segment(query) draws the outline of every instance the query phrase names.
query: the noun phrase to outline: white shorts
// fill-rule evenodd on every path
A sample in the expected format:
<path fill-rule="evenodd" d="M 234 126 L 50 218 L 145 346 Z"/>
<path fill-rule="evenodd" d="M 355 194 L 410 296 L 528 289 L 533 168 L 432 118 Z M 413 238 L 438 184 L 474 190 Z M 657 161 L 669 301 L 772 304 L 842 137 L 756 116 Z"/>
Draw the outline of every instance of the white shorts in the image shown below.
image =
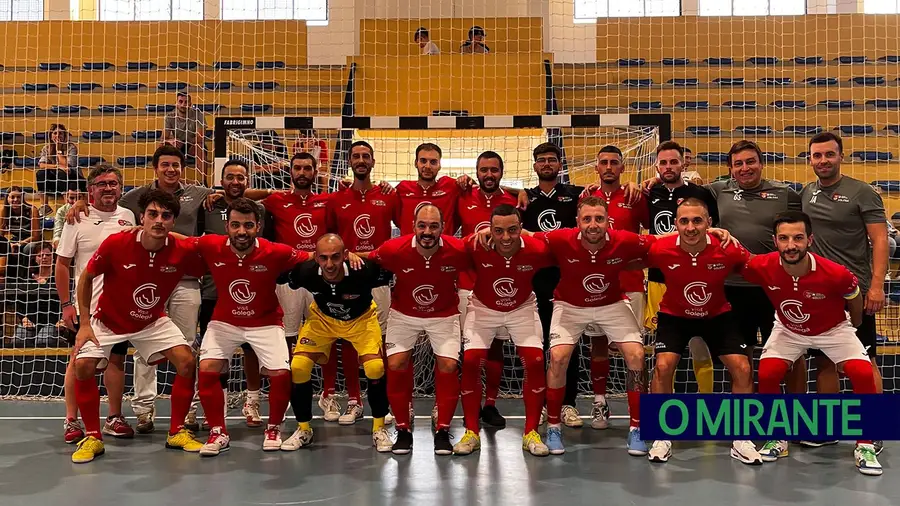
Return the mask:
<path fill-rule="evenodd" d="M 463 336 L 463 349 L 489 349 L 493 341 L 502 330 L 506 330 L 514 344 L 518 347 L 542 348 L 542 340 L 543 334 L 541 324 L 535 306 L 534 296 L 517 308 L 508 312 L 501 312 L 485 307 L 473 297 L 467 314 Z"/>
<path fill-rule="evenodd" d="M 460 301 L 459 306 L 460 315 L 459 316 L 460 328 L 464 330 L 466 317 L 471 303 L 471 298 L 472 290 L 459 290 L 458 293 Z M 505 328 L 501 328 L 495 337 L 495 339 L 504 340 L 509 340 L 509 333 Z"/>
<path fill-rule="evenodd" d="M 626 292 L 625 294 L 627 298 L 626 303 L 628 305 L 632 312 L 638 325 L 639 329 L 643 328 L 643 322 L 646 303 L 646 296 L 644 292 Z"/>
<path fill-rule="evenodd" d="M 164 352 L 177 346 L 188 346 L 183 334 L 169 317 L 163 316 L 154 322 L 138 332 L 123 334 L 115 334 L 97 319 L 91 318 L 91 327 L 100 345 L 99 347 L 91 342 L 86 343 L 80 350 L 76 358 L 96 358 L 101 359 L 98 365 L 98 369 L 105 369 L 112 349 L 115 345 L 128 340 L 146 362 L 152 365 L 165 361 Z"/>
<path fill-rule="evenodd" d="M 786 328 L 781 322 L 776 319 L 771 333 L 761 352 L 761 359 L 774 358 L 783 359 L 792 363 L 811 348 L 820 349 L 835 365 L 851 359 L 870 360 L 868 353 L 856 335 L 856 330 L 848 320 L 819 335 L 809 336 L 798 334 Z"/>
<path fill-rule="evenodd" d="M 459 360 L 460 345 L 461 341 L 458 315 L 433 318 L 424 318 L 412 317 L 391 309 L 389 313 L 388 324 L 385 342 L 385 348 L 388 356 L 398 353 L 412 351 L 419 337 L 423 333 L 427 334 L 430 344 L 435 355 L 452 359 Z"/>
<path fill-rule="evenodd" d="M 376 306 L 377 319 L 383 333 L 384 333 L 388 323 L 388 315 L 391 304 L 391 292 L 389 286 L 383 286 L 372 289 L 371 293 Z"/>
<path fill-rule="evenodd" d="M 300 328 L 309 315 L 309 307 L 313 300 L 312 294 L 304 288 L 300 288 L 296 290 L 292 290 L 288 284 L 276 285 L 276 294 L 284 315 L 283 319 L 284 331 L 287 336 L 297 336 Z"/>
<path fill-rule="evenodd" d="M 279 326 L 247 327 L 240 327 L 219 321 L 211 321 L 208 326 L 207 331 L 202 341 L 200 352 L 200 361 L 207 360 L 230 360 L 236 349 L 245 343 L 249 344 L 259 359 L 260 370 L 266 369 L 270 371 L 290 369 L 290 355 L 285 338 L 285 330 Z"/>
<path fill-rule="evenodd" d="M 550 347 L 566 344 L 571 345 L 578 343 L 582 334 L 586 332 L 589 327 L 593 327 L 594 333 L 588 335 L 606 335 L 610 343 L 636 342 L 642 343 L 642 337 L 634 314 L 624 300 L 600 307 L 578 307 L 562 301 L 556 300 L 554 304 L 550 328 Z"/>

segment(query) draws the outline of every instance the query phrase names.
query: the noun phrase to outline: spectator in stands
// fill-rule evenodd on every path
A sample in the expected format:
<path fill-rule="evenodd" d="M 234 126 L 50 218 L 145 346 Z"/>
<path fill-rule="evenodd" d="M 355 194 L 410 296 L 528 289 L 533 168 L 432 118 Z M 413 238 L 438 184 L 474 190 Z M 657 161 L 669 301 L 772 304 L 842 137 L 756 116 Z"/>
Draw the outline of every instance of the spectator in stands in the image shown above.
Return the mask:
<path fill-rule="evenodd" d="M 477 25 L 470 28 L 468 35 L 468 40 L 463 43 L 460 48 L 460 53 L 480 53 L 485 54 L 490 53 L 490 49 L 484 42 L 486 35 L 485 29 Z"/>
<path fill-rule="evenodd" d="M 48 135 L 49 141 L 41 150 L 39 162 L 39 169 L 36 175 L 37 188 L 41 195 L 41 206 L 39 214 L 41 217 L 46 216 L 52 212 L 49 203 L 49 195 L 61 195 L 69 189 L 86 191 L 86 182 L 78 167 L 78 148 L 76 143 L 70 141 L 69 133 L 63 124 L 51 124 Z"/>
<path fill-rule="evenodd" d="M 60 333 L 61 311 L 56 294 L 53 268 L 54 258 L 52 244 L 44 242 L 37 245 L 33 264 L 24 277 L 15 285 L 15 294 L 17 325 L 14 335 L 17 341 L 17 346 L 33 347 L 57 346 Z M 7 300 L 13 298 L 8 295 Z"/>
<path fill-rule="evenodd" d="M 73 190 L 69 190 L 66 192 L 65 203 L 58 208 L 55 216 L 52 240 L 52 244 L 55 251 L 59 243 L 65 223 L 66 212 L 79 200 L 86 199 L 86 196 Z"/>
<path fill-rule="evenodd" d="M 15 157 L 17 156 L 17 152 L 14 149 L 4 146 L 0 150 L 0 172 L 5 172 L 12 169 Z"/>
<path fill-rule="evenodd" d="M 277 132 L 273 130 L 267 130 L 257 133 L 255 140 L 256 147 L 251 153 L 253 173 L 251 177 L 251 185 L 253 188 L 281 190 L 291 187 L 290 173 L 286 170 L 288 166 L 288 151 Z"/>
<path fill-rule="evenodd" d="M 205 117 L 203 113 L 192 105 L 192 97 L 186 92 L 182 91 L 177 93 L 176 98 L 175 110 L 165 116 L 163 136 L 164 142 L 172 145 L 181 150 L 185 157 L 192 156 L 196 159 L 197 169 L 202 169 L 205 162 Z"/>
<path fill-rule="evenodd" d="M 704 182 L 698 171 L 691 169 L 693 158 L 693 154 L 690 148 L 684 147 L 684 156 L 682 178 L 694 184 L 702 186 Z"/>
<path fill-rule="evenodd" d="M 318 167 L 327 167 L 329 157 L 329 153 L 327 141 L 319 138 L 316 130 L 301 130 L 299 138 L 295 142 L 293 146 L 293 154 L 304 152 L 312 154 L 318 161 Z"/>
<path fill-rule="evenodd" d="M 436 55 L 440 54 L 440 50 L 436 44 L 430 40 L 429 32 L 427 28 L 419 27 L 414 34 L 414 41 L 419 45 L 422 55 Z"/>
<path fill-rule="evenodd" d="M 29 245 L 40 238 L 40 229 L 37 209 L 26 202 L 22 187 L 18 186 L 11 186 L 6 196 L 3 206 L 0 210 L 0 232 L 9 242 L 9 251 L 7 263 L 7 275 L 13 278 L 20 277 L 17 271 L 21 265 L 25 270 L 29 264 L 28 258 L 30 251 Z"/>

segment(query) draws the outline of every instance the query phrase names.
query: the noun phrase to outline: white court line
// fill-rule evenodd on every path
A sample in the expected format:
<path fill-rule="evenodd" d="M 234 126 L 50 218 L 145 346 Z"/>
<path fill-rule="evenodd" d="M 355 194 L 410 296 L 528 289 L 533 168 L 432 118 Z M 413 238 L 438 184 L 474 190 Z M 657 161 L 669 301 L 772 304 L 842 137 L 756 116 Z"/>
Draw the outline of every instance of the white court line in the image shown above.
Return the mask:
<path fill-rule="evenodd" d="M 59 420 L 59 416 L 0 416 L 0 421 L 31 421 L 54 420 Z M 503 417 L 508 420 L 525 420 L 525 415 L 507 415 Z M 611 415 L 609 419 L 628 419 L 628 415 Z M 228 416 L 226 420 L 245 420 L 244 416 Z M 431 416 L 417 415 L 414 419 L 430 420 Z M 171 417 L 165 416 L 155 416 L 154 420 L 167 420 Z M 580 416 L 581 419 L 590 420 L 591 416 Z M 313 420 L 320 420 L 323 416 L 313 416 Z M 363 419 L 371 419 L 371 416 L 364 416 Z M 127 418 L 136 419 L 136 417 L 124 417 Z M 462 417 L 454 417 L 457 419 L 462 419 Z M 292 421 L 286 418 L 286 422 Z"/>

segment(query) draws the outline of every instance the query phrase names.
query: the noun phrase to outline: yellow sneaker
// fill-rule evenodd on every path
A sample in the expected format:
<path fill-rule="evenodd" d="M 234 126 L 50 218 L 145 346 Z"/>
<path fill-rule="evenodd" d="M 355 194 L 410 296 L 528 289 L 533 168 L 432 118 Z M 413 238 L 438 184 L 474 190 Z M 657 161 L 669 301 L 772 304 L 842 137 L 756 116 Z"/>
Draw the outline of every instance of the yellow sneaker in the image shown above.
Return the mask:
<path fill-rule="evenodd" d="M 523 449 L 535 456 L 547 456 L 550 452 L 548 447 L 543 442 L 538 432 L 533 430 L 523 436 Z"/>
<path fill-rule="evenodd" d="M 182 428 L 177 434 L 168 436 L 166 442 L 166 448 L 175 449 L 181 449 L 186 452 L 191 452 L 196 453 L 200 451 L 203 446 L 203 443 L 195 439 L 193 433 L 186 429 Z"/>
<path fill-rule="evenodd" d="M 72 463 L 87 463 L 92 461 L 98 456 L 102 455 L 105 451 L 103 441 L 93 436 L 88 436 L 77 443 L 76 451 L 72 455 Z"/>
<path fill-rule="evenodd" d="M 468 455 L 479 449 L 480 451 L 480 435 L 468 429 L 458 443 L 453 448 L 453 453 L 457 455 Z"/>

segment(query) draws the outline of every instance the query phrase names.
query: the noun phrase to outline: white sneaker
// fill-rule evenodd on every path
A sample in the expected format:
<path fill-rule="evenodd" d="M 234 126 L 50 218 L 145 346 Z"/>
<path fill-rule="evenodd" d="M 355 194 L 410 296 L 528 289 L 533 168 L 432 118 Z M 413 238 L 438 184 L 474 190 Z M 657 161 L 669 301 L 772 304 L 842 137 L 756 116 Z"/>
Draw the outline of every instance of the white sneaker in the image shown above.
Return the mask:
<path fill-rule="evenodd" d="M 324 397 L 320 396 L 318 402 L 318 406 L 323 412 L 323 419 L 327 422 L 337 422 L 341 416 L 341 407 L 337 399 L 333 396 Z"/>
<path fill-rule="evenodd" d="M 338 423 L 341 425 L 351 425 L 355 424 L 357 420 L 362 418 L 364 413 L 362 405 L 352 400 L 347 406 L 345 412 L 338 419 Z"/>
<path fill-rule="evenodd" d="M 385 415 L 384 420 L 385 426 L 389 426 L 393 424 L 394 420 L 394 418 L 391 412 L 390 411 Z"/>
<path fill-rule="evenodd" d="M 881 464 L 878 462 L 874 446 L 871 444 L 857 444 L 854 452 L 854 456 L 858 470 L 862 474 L 872 476 L 880 476 L 883 472 Z"/>
<path fill-rule="evenodd" d="M 655 440 L 653 443 L 648 453 L 648 457 L 649 461 L 659 463 L 666 463 L 673 453 L 671 451 L 672 445 L 671 441 L 665 440 Z"/>
<path fill-rule="evenodd" d="M 594 402 L 592 406 L 591 417 L 591 428 L 599 430 L 606 430 L 609 426 L 609 422 L 610 412 L 607 404 L 602 402 Z"/>
<path fill-rule="evenodd" d="M 311 446 L 313 439 L 313 431 L 311 427 L 309 430 L 304 430 L 298 427 L 294 433 L 287 439 L 282 442 L 280 448 L 283 451 L 295 451 L 301 448 Z"/>
<path fill-rule="evenodd" d="M 431 412 L 431 418 L 432 430 L 436 430 L 438 422 L 438 407 L 436 403 L 435 403 Z"/>
<path fill-rule="evenodd" d="M 263 446 L 263 451 L 277 451 L 281 449 L 283 443 L 281 437 L 281 426 L 280 425 L 267 425 L 265 432 Z"/>
<path fill-rule="evenodd" d="M 762 457 L 756 448 L 753 442 L 748 440 L 735 440 L 731 449 L 731 457 L 747 465 L 761 465 L 763 461 Z"/>
<path fill-rule="evenodd" d="M 245 418 L 245 422 L 247 426 L 253 428 L 262 426 L 262 420 L 259 412 L 260 404 L 254 401 L 246 401 L 242 408 L 242 414 Z"/>
<path fill-rule="evenodd" d="M 566 405 L 562 407 L 561 414 L 561 420 L 564 425 L 571 428 L 579 428 L 583 426 L 583 422 L 580 417 L 580 414 L 575 406 Z"/>
<path fill-rule="evenodd" d="M 392 452 L 393 442 L 385 427 L 383 427 L 373 432 L 372 436 L 373 444 L 377 452 L 384 453 Z"/>
<path fill-rule="evenodd" d="M 789 448 L 789 443 L 785 440 L 770 440 L 765 443 L 760 451 L 760 454 L 764 462 L 774 462 L 781 458 L 788 456 Z"/>
<path fill-rule="evenodd" d="M 214 427 L 210 429 L 209 436 L 206 443 L 201 448 L 199 452 L 200 456 L 216 456 L 225 451 L 230 450 L 230 436 L 224 433 L 223 432 L 221 427 Z"/>

